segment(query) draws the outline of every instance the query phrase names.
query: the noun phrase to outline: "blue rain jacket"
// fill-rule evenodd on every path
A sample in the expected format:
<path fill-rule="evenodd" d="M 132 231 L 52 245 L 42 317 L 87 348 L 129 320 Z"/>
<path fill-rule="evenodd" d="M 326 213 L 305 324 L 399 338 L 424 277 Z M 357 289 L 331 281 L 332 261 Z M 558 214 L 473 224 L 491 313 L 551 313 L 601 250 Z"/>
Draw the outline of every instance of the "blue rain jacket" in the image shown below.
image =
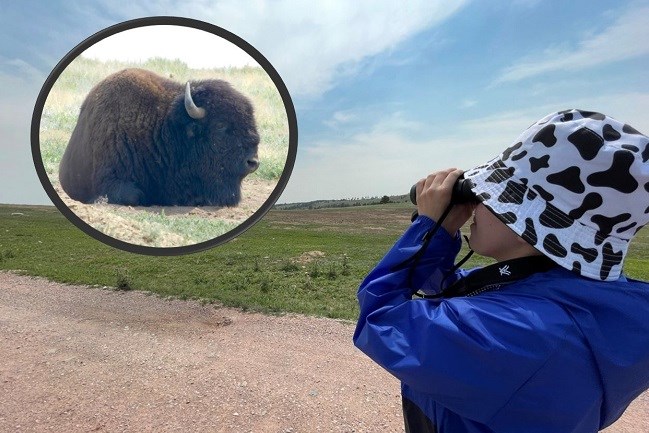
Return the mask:
<path fill-rule="evenodd" d="M 412 256 L 421 248 L 423 235 L 433 227 L 434 221 L 420 215 L 401 238 L 363 282 L 358 291 L 360 315 L 353 339 L 356 346 L 401 381 L 406 429 L 411 432 L 592 433 L 604 428 L 618 419 L 631 401 L 649 387 L 649 284 L 622 277 L 614 282 L 601 282 L 584 278 L 560 267 L 538 273 L 473 297 L 459 297 L 441 300 L 411 299 L 417 288 L 439 293 L 445 275 L 450 271 L 461 245 L 459 234 L 452 238 L 444 229 L 438 230 L 415 269 L 408 288 L 408 267 L 394 271 L 395 266 Z M 451 283 L 468 271 L 458 271 L 443 283 Z"/>

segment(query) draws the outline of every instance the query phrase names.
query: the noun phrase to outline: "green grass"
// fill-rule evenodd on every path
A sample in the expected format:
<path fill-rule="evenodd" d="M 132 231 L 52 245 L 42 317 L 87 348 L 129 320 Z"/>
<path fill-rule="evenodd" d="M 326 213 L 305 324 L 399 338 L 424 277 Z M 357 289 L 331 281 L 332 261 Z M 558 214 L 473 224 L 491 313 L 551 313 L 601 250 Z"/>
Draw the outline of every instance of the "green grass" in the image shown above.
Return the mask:
<path fill-rule="evenodd" d="M 89 237 L 72 225 L 54 207 L 40 207 L 0 205 L 0 269 L 17 271 L 67 283 L 108 286 L 124 290 L 142 290 L 183 299 L 198 299 L 251 310 L 274 313 L 289 312 L 353 320 L 358 313 L 355 295 L 358 285 L 408 225 L 411 207 L 404 204 L 392 204 L 311 211 L 270 211 L 265 218 L 241 236 L 228 243 L 204 252 L 174 257 L 155 257 L 138 255 L 111 248 Z M 631 245 L 625 271 L 632 278 L 649 280 L 649 230 L 642 230 Z M 475 255 L 466 266 L 475 266 L 488 263 Z M 316 252 L 310 262 L 299 261 L 309 252 Z"/>
<path fill-rule="evenodd" d="M 225 305 L 266 312 L 292 312 L 353 320 L 357 314 L 355 292 L 360 281 L 398 236 L 394 229 L 380 236 L 352 229 L 353 221 L 339 230 L 330 230 L 328 224 L 314 222 L 298 212 L 273 212 L 243 235 L 226 244 L 204 252 L 174 257 L 156 257 L 136 255 L 111 248 L 87 236 L 64 218 L 54 207 L 0 206 L 0 269 L 15 270 L 31 275 L 39 275 L 60 282 L 114 287 L 150 291 L 161 295 L 218 302 Z M 309 263 L 294 261 L 308 251 L 320 251 L 326 254 Z M 357 218 L 357 214 L 349 214 L 349 218 Z M 17 212 L 24 215 L 11 215 Z"/>

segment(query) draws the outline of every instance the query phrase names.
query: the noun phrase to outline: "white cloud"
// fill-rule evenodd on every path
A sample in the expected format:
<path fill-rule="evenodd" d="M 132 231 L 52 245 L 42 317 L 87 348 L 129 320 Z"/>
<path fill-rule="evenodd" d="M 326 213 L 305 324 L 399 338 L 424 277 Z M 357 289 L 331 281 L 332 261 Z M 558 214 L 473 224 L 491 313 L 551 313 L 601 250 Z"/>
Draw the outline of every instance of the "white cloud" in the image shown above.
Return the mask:
<path fill-rule="evenodd" d="M 645 114 L 649 112 L 649 93 L 635 92 L 624 93 L 594 96 L 577 100 L 570 106 L 564 108 L 576 108 L 604 113 L 618 120 L 629 124 L 646 135 L 649 134 L 649 117 Z"/>
<path fill-rule="evenodd" d="M 444 21 L 464 6 L 470 0 L 417 0 L 409 2 L 395 2 L 391 0 L 370 0 L 327 2 L 310 2 L 308 8 L 293 0 L 261 1 L 246 2 L 246 8 L 237 0 L 227 0 L 216 3 L 210 0 L 197 0 L 190 3 L 177 4 L 173 2 L 153 3 L 145 13 L 142 5 L 133 5 L 131 10 L 126 9 L 121 12 L 129 16 L 159 15 L 161 8 L 168 14 L 191 17 L 215 24 L 241 37 L 261 52 L 277 69 L 293 96 L 317 97 L 334 86 L 338 78 L 354 71 L 358 63 L 372 56 L 397 49 L 399 44 L 421 31 Z"/>
<path fill-rule="evenodd" d="M 556 71 L 576 71 L 638 57 L 649 55 L 649 26 L 646 25 L 649 20 L 649 5 L 638 8 L 632 8 L 619 17 L 612 25 L 598 34 L 593 34 L 583 39 L 573 48 L 559 47 L 555 46 L 547 49 L 540 55 L 523 58 L 503 71 L 494 84 L 521 80 L 534 76 Z"/>
<path fill-rule="evenodd" d="M 343 110 L 334 112 L 330 119 L 326 120 L 323 122 L 325 125 L 335 129 L 341 127 L 343 127 L 358 120 L 360 115 L 352 110 Z"/>
<path fill-rule="evenodd" d="M 470 0 L 419 0 L 403 3 L 386 0 L 362 0 L 355 2 L 313 2 L 304 8 L 304 3 L 288 0 L 239 2 L 235 0 L 182 2 L 178 0 L 162 0 L 150 2 L 128 1 L 116 9 L 113 1 L 105 0 L 99 5 L 80 4 L 73 10 L 62 9 L 77 21 L 81 20 L 86 25 L 70 30 L 80 38 L 88 36 L 87 30 L 98 30 L 114 23 L 115 16 L 124 20 L 148 16 L 178 16 L 192 18 L 214 24 L 239 36 L 259 50 L 279 72 L 293 96 L 318 97 L 336 85 L 338 80 L 378 54 L 389 53 L 414 35 L 447 19 L 464 6 Z M 35 68 L 32 54 L 24 59 L 0 57 L 0 87 L 6 90 L 0 98 L 6 109 L 0 115 L 1 148 L 0 169 L 2 181 L 18 183 L 19 187 L 0 191 L 0 202 L 48 202 L 34 172 L 29 145 L 29 123 L 37 92 L 46 77 Z M 37 52 L 37 57 L 52 65 L 70 46 L 70 39 L 61 38 L 61 32 L 51 32 L 47 34 L 54 41 L 65 40 L 64 48 Z M 147 56 L 157 55 L 151 47 L 164 47 L 160 55 L 165 57 L 174 56 L 173 41 L 160 38 L 149 42 Z M 204 42 L 200 56 L 207 59 L 214 57 L 213 52 L 221 50 L 205 50 L 205 46 L 212 47 L 214 42 Z M 203 67 L 196 58 L 187 62 L 196 67 Z M 129 50 L 133 42 L 122 44 L 118 49 Z M 354 122 L 351 118 L 337 117 L 338 122 Z M 38 22 L 54 23 L 50 19 Z M 108 19 L 105 11 L 112 11 Z"/>
<path fill-rule="evenodd" d="M 354 66 L 366 58 L 397 48 L 399 44 L 422 30 L 442 22 L 462 7 L 465 1 L 437 1 L 423 0 L 406 3 L 364 0 L 355 2 L 340 2 L 334 5 L 326 2 L 312 3 L 310 10 L 294 8 L 289 2 L 282 2 L 282 7 L 276 9 L 270 22 L 290 32 L 294 31 L 290 23 L 302 22 L 293 36 L 289 33 L 261 45 L 286 80 L 292 91 L 299 95 L 316 96 L 333 87 L 337 78 L 354 71 Z M 271 30 L 262 24 L 259 33 L 251 36 L 251 40 L 262 40 L 261 35 L 272 34 Z M 258 17 L 263 24 L 268 17 Z"/>
<path fill-rule="evenodd" d="M 5 67 L 8 66 L 8 69 L 14 69 L 15 77 L 22 77 L 22 81 L 39 81 L 44 79 L 43 73 L 33 66 L 22 59 L 18 58 L 11 59 L 7 59 L 3 62 Z"/>
<path fill-rule="evenodd" d="M 463 109 L 470 108 L 476 106 L 478 102 L 477 100 L 470 99 L 466 99 L 462 101 L 460 105 L 460 108 L 465 108 Z"/>
<path fill-rule="evenodd" d="M 413 130 L 421 136 L 422 129 L 428 126 L 406 119 L 402 113 L 394 113 L 383 118 L 363 132 L 355 135 L 343 142 L 334 138 L 318 141 L 298 150 L 298 160 L 290 180 L 278 203 L 284 203 L 368 196 L 406 194 L 413 183 L 433 171 L 450 167 L 468 169 L 492 159 L 514 142 L 521 133 L 534 122 L 552 112 L 573 108 L 599 111 L 629 124 L 644 133 L 649 132 L 649 119 L 643 114 L 649 112 L 649 93 L 635 93 L 602 95 L 571 101 L 570 105 L 562 101 L 542 106 L 534 106 L 524 110 L 508 111 L 473 119 L 459 120 L 454 124 L 448 124 L 446 130 L 431 130 L 427 138 L 411 139 Z"/>
<path fill-rule="evenodd" d="M 449 167 L 469 168 L 493 157 L 507 145 L 500 145 L 507 138 L 508 132 L 494 127 L 494 132 L 483 131 L 476 133 L 470 125 L 461 124 L 453 131 L 434 139 L 426 138 L 412 139 L 413 132 L 420 134 L 425 125 L 406 119 L 402 113 L 397 112 L 386 116 L 364 132 L 355 135 L 342 143 L 334 138 L 318 141 L 299 151 L 298 161 L 288 184 L 279 201 L 281 203 L 352 197 L 403 194 L 408 192 L 412 184 L 432 171 Z M 523 130 L 527 126 L 518 128 L 518 133 Z"/>
<path fill-rule="evenodd" d="M 116 34 L 104 39 L 85 50 L 82 56 L 102 60 L 116 60 L 142 62 L 148 59 L 158 57 L 183 60 L 190 68 L 258 66 L 257 62 L 243 50 L 227 40 L 208 32 L 192 28 L 178 26 L 158 25 L 127 30 Z"/>
<path fill-rule="evenodd" d="M 0 189 L 0 203 L 49 204 L 50 202 L 40 184 L 33 163 L 30 145 L 30 125 L 33 108 L 33 104 L 37 97 L 40 85 L 44 78 L 34 67 L 19 59 L 13 59 L 5 63 L 17 67 L 19 72 L 15 76 L 0 72 L 0 86 L 3 90 L 1 98 L 3 108 L 0 112 L 0 130 L 1 134 L 0 145 L 0 178 L 4 187 Z"/>
<path fill-rule="evenodd" d="M 419 148 L 418 143 L 413 143 L 396 134 L 379 136 L 375 132 L 354 137 L 344 144 L 327 140 L 319 141 L 315 145 L 304 150 L 296 165 L 288 185 L 279 202 L 297 202 L 324 199 L 406 193 L 412 181 L 423 174 L 407 163 L 421 159 L 412 157 L 412 153 Z"/>

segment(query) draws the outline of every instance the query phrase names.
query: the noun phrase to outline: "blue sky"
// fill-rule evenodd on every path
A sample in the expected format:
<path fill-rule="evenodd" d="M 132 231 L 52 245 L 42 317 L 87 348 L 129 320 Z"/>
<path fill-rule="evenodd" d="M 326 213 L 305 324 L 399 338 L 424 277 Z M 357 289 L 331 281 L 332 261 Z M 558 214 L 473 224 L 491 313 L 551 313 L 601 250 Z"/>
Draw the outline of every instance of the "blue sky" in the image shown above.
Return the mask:
<path fill-rule="evenodd" d="M 0 104 L 0 203 L 51 204 L 39 182 L 31 158 L 29 128 L 36 97 L 48 74 L 65 54 L 85 38 L 112 24 L 144 16 L 171 15 L 200 19 L 233 32 L 253 45 L 276 67 L 290 91 L 297 111 L 299 134 L 298 152 L 293 175 L 279 201 L 288 202 L 406 193 L 413 182 L 432 171 L 451 166 L 467 169 L 494 157 L 534 121 L 551 112 L 573 107 L 601 111 L 649 133 L 649 1 L 580 1 L 562 2 L 531 0 L 493 1 L 462 0 L 317 2 L 277 1 L 194 1 L 190 3 L 173 0 L 68 2 L 56 1 L 3 2 L 0 6 Z"/>

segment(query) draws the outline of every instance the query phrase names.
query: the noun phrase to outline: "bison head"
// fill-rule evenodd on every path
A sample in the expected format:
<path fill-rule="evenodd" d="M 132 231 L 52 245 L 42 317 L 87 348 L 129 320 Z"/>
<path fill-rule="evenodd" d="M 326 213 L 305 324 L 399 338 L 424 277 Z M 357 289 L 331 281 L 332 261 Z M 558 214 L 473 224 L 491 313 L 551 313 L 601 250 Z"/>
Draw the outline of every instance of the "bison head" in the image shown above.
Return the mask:
<path fill-rule="evenodd" d="M 192 205 L 236 205 L 240 200 L 240 187 L 242 179 L 259 167 L 258 151 L 259 137 L 255 123 L 252 106 L 248 99 L 231 87 L 227 82 L 219 80 L 206 80 L 186 84 L 184 94 L 176 99 L 174 108 L 176 120 L 183 126 L 176 131 L 184 145 L 177 146 L 178 158 L 182 163 L 176 168 L 180 171 L 174 175 Z"/>

